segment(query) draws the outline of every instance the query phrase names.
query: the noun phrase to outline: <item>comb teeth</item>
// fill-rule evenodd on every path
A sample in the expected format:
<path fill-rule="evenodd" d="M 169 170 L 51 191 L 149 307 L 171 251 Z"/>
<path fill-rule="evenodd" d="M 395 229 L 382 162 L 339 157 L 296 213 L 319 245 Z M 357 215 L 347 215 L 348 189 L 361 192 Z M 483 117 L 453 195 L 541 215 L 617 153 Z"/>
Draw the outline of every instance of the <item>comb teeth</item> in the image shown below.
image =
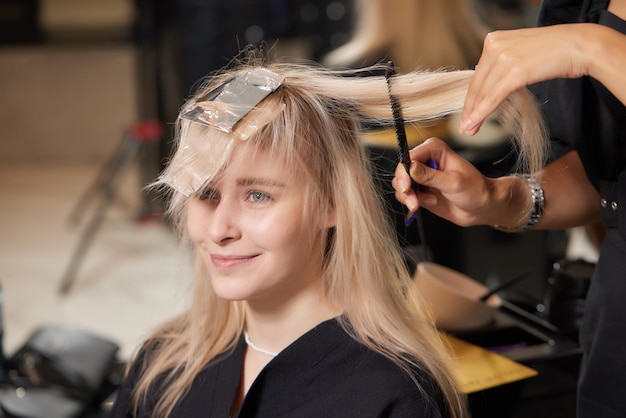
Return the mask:
<path fill-rule="evenodd" d="M 393 63 L 389 60 L 385 74 L 385 75 L 390 103 L 395 126 L 395 130 L 398 146 L 398 156 L 408 173 L 410 166 L 410 158 L 408 152 L 408 145 L 405 127 L 400 104 L 396 97 L 391 93 L 391 77 L 397 73 Z"/>

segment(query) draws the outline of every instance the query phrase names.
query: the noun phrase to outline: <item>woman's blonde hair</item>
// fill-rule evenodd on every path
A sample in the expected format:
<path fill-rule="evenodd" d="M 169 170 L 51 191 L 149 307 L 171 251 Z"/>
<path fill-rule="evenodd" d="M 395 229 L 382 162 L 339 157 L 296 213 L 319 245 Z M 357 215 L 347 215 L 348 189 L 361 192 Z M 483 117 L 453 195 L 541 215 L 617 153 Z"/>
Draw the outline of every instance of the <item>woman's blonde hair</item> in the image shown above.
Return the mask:
<path fill-rule="evenodd" d="M 244 141 L 210 127 L 179 118 L 177 150 L 158 183 L 171 191 L 169 213 L 186 241 L 185 220 L 188 195 L 170 186 L 191 177 L 203 184 L 214 182 L 240 147 L 268 151 L 307 184 L 306 223 L 319 230 L 325 213 L 335 212 L 336 224 L 318 250 L 323 256 L 323 286 L 328 297 L 343 309 L 342 324 L 354 338 L 392 360 L 407 372 L 417 367 L 433 377 L 441 387 L 447 407 L 446 416 L 460 417 L 465 415 L 465 399 L 456 384 L 444 346 L 428 315 L 406 268 L 391 225 L 374 185 L 368 159 L 360 140 L 361 123 L 366 120 L 391 123 L 392 117 L 385 78 L 377 76 L 357 77 L 353 74 L 332 72 L 312 65 L 292 64 L 267 64 L 266 68 L 284 77 L 284 82 L 258 105 L 256 110 L 266 110 L 276 116 Z M 191 307 L 155 330 L 149 340 L 153 349 L 146 357 L 143 372 L 134 391 L 134 407 L 139 409 L 155 385 L 164 390 L 158 400 L 154 417 L 167 417 L 199 372 L 218 356 L 233 349 L 242 334 L 245 321 L 243 303 L 219 299 L 213 291 L 203 263 L 196 259 Z M 471 73 L 467 72 L 415 72 L 394 77 L 390 86 L 402 105 L 404 116 L 409 121 L 428 120 L 445 116 L 461 109 Z M 529 168 L 536 168 L 542 163 L 543 127 L 533 101 L 526 91 L 521 91 L 509 99 L 500 110 L 505 125 L 511 126 L 520 146 L 521 156 L 534 156 L 529 160 L 522 159 Z M 199 94 L 210 90 L 235 73 L 244 73 L 258 66 L 253 62 L 246 62 L 209 80 Z"/>

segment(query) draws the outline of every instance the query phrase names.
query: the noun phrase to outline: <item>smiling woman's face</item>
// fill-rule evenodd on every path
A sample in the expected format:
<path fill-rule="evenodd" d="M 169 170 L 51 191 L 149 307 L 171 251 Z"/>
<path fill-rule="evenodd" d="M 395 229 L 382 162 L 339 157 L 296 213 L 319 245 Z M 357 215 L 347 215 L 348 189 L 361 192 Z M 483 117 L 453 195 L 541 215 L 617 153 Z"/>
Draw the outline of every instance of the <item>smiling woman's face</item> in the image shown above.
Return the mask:
<path fill-rule="evenodd" d="M 217 184 L 196 194 L 189 202 L 187 224 L 189 235 L 210 276 L 214 290 L 219 297 L 230 300 L 265 300 L 273 304 L 291 298 L 312 284 L 320 281 L 322 272 L 322 246 L 320 242 L 323 227 L 316 229 L 306 226 L 303 217 L 305 197 L 305 187 L 281 164 L 264 152 L 251 153 L 243 149 L 244 154 L 235 158 Z"/>

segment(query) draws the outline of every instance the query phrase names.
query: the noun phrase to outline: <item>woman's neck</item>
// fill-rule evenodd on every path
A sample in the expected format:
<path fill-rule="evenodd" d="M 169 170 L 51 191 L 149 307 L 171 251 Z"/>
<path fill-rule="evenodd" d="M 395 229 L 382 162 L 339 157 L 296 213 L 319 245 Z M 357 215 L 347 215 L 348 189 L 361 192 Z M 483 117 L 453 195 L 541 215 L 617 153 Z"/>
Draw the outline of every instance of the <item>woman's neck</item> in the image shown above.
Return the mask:
<path fill-rule="evenodd" d="M 271 309 L 264 305 L 260 306 L 252 301 L 246 302 L 246 330 L 250 339 L 257 346 L 271 352 L 280 352 L 298 338 L 320 323 L 339 315 L 342 311 L 336 308 L 318 292 L 317 295 L 310 295 L 306 297 L 300 297 L 278 308 Z"/>
<path fill-rule="evenodd" d="M 334 308 L 323 298 L 311 298 L 307 298 L 277 309 L 261 309 L 253 302 L 246 302 L 246 319 L 247 349 L 245 354 L 240 385 L 237 398 L 233 405 L 234 410 L 237 410 L 257 376 L 270 361 L 283 350 L 301 336 L 320 323 L 339 315 L 340 311 Z"/>
<path fill-rule="evenodd" d="M 608 7 L 608 11 L 624 20 L 626 20 L 626 0 L 611 0 Z"/>

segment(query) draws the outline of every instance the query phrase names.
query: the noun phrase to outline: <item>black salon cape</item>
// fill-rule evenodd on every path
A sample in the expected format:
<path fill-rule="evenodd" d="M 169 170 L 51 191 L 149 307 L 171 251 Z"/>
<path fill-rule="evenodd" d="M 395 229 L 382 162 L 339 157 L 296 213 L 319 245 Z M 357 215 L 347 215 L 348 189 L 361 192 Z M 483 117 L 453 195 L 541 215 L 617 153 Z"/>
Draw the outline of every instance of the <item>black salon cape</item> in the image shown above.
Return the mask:
<path fill-rule="evenodd" d="M 423 373 L 415 373 L 415 377 L 425 389 L 430 399 L 426 399 L 408 375 L 389 360 L 353 340 L 342 328 L 336 319 L 332 319 L 315 327 L 284 350 L 263 369 L 249 390 L 239 412 L 234 417 L 276 418 L 281 417 L 307 418 L 358 417 L 404 417 L 433 418 L 445 416 L 439 387 Z M 175 409 L 170 418 L 220 417 L 227 418 L 239 384 L 243 361 L 244 343 L 240 340 L 234 352 L 203 370 L 194 381 L 188 393 Z M 129 418 L 129 396 L 138 372 L 134 366 L 121 389 L 110 415 L 111 418 Z M 151 418 L 151 409 L 160 393 L 151 393 L 148 402 L 149 406 L 140 411 L 139 418 Z"/>
<path fill-rule="evenodd" d="M 608 201 L 615 200 L 619 202 L 619 211 L 613 211 L 610 206 L 602 210 L 603 221 L 609 229 L 603 245 L 586 300 L 583 323 L 580 338 L 584 353 L 577 398 L 577 418 L 626 418 L 626 129 L 626 107 L 597 81 L 589 77 L 576 79 L 560 79 L 543 82 L 532 87 L 547 118 L 554 147 L 552 157 L 556 158 L 573 148 L 578 152 L 590 181 Z M 563 23 L 588 22 L 597 23 L 626 34 L 626 21 L 606 11 L 609 0 L 543 0 L 538 23 L 542 26 Z"/>

